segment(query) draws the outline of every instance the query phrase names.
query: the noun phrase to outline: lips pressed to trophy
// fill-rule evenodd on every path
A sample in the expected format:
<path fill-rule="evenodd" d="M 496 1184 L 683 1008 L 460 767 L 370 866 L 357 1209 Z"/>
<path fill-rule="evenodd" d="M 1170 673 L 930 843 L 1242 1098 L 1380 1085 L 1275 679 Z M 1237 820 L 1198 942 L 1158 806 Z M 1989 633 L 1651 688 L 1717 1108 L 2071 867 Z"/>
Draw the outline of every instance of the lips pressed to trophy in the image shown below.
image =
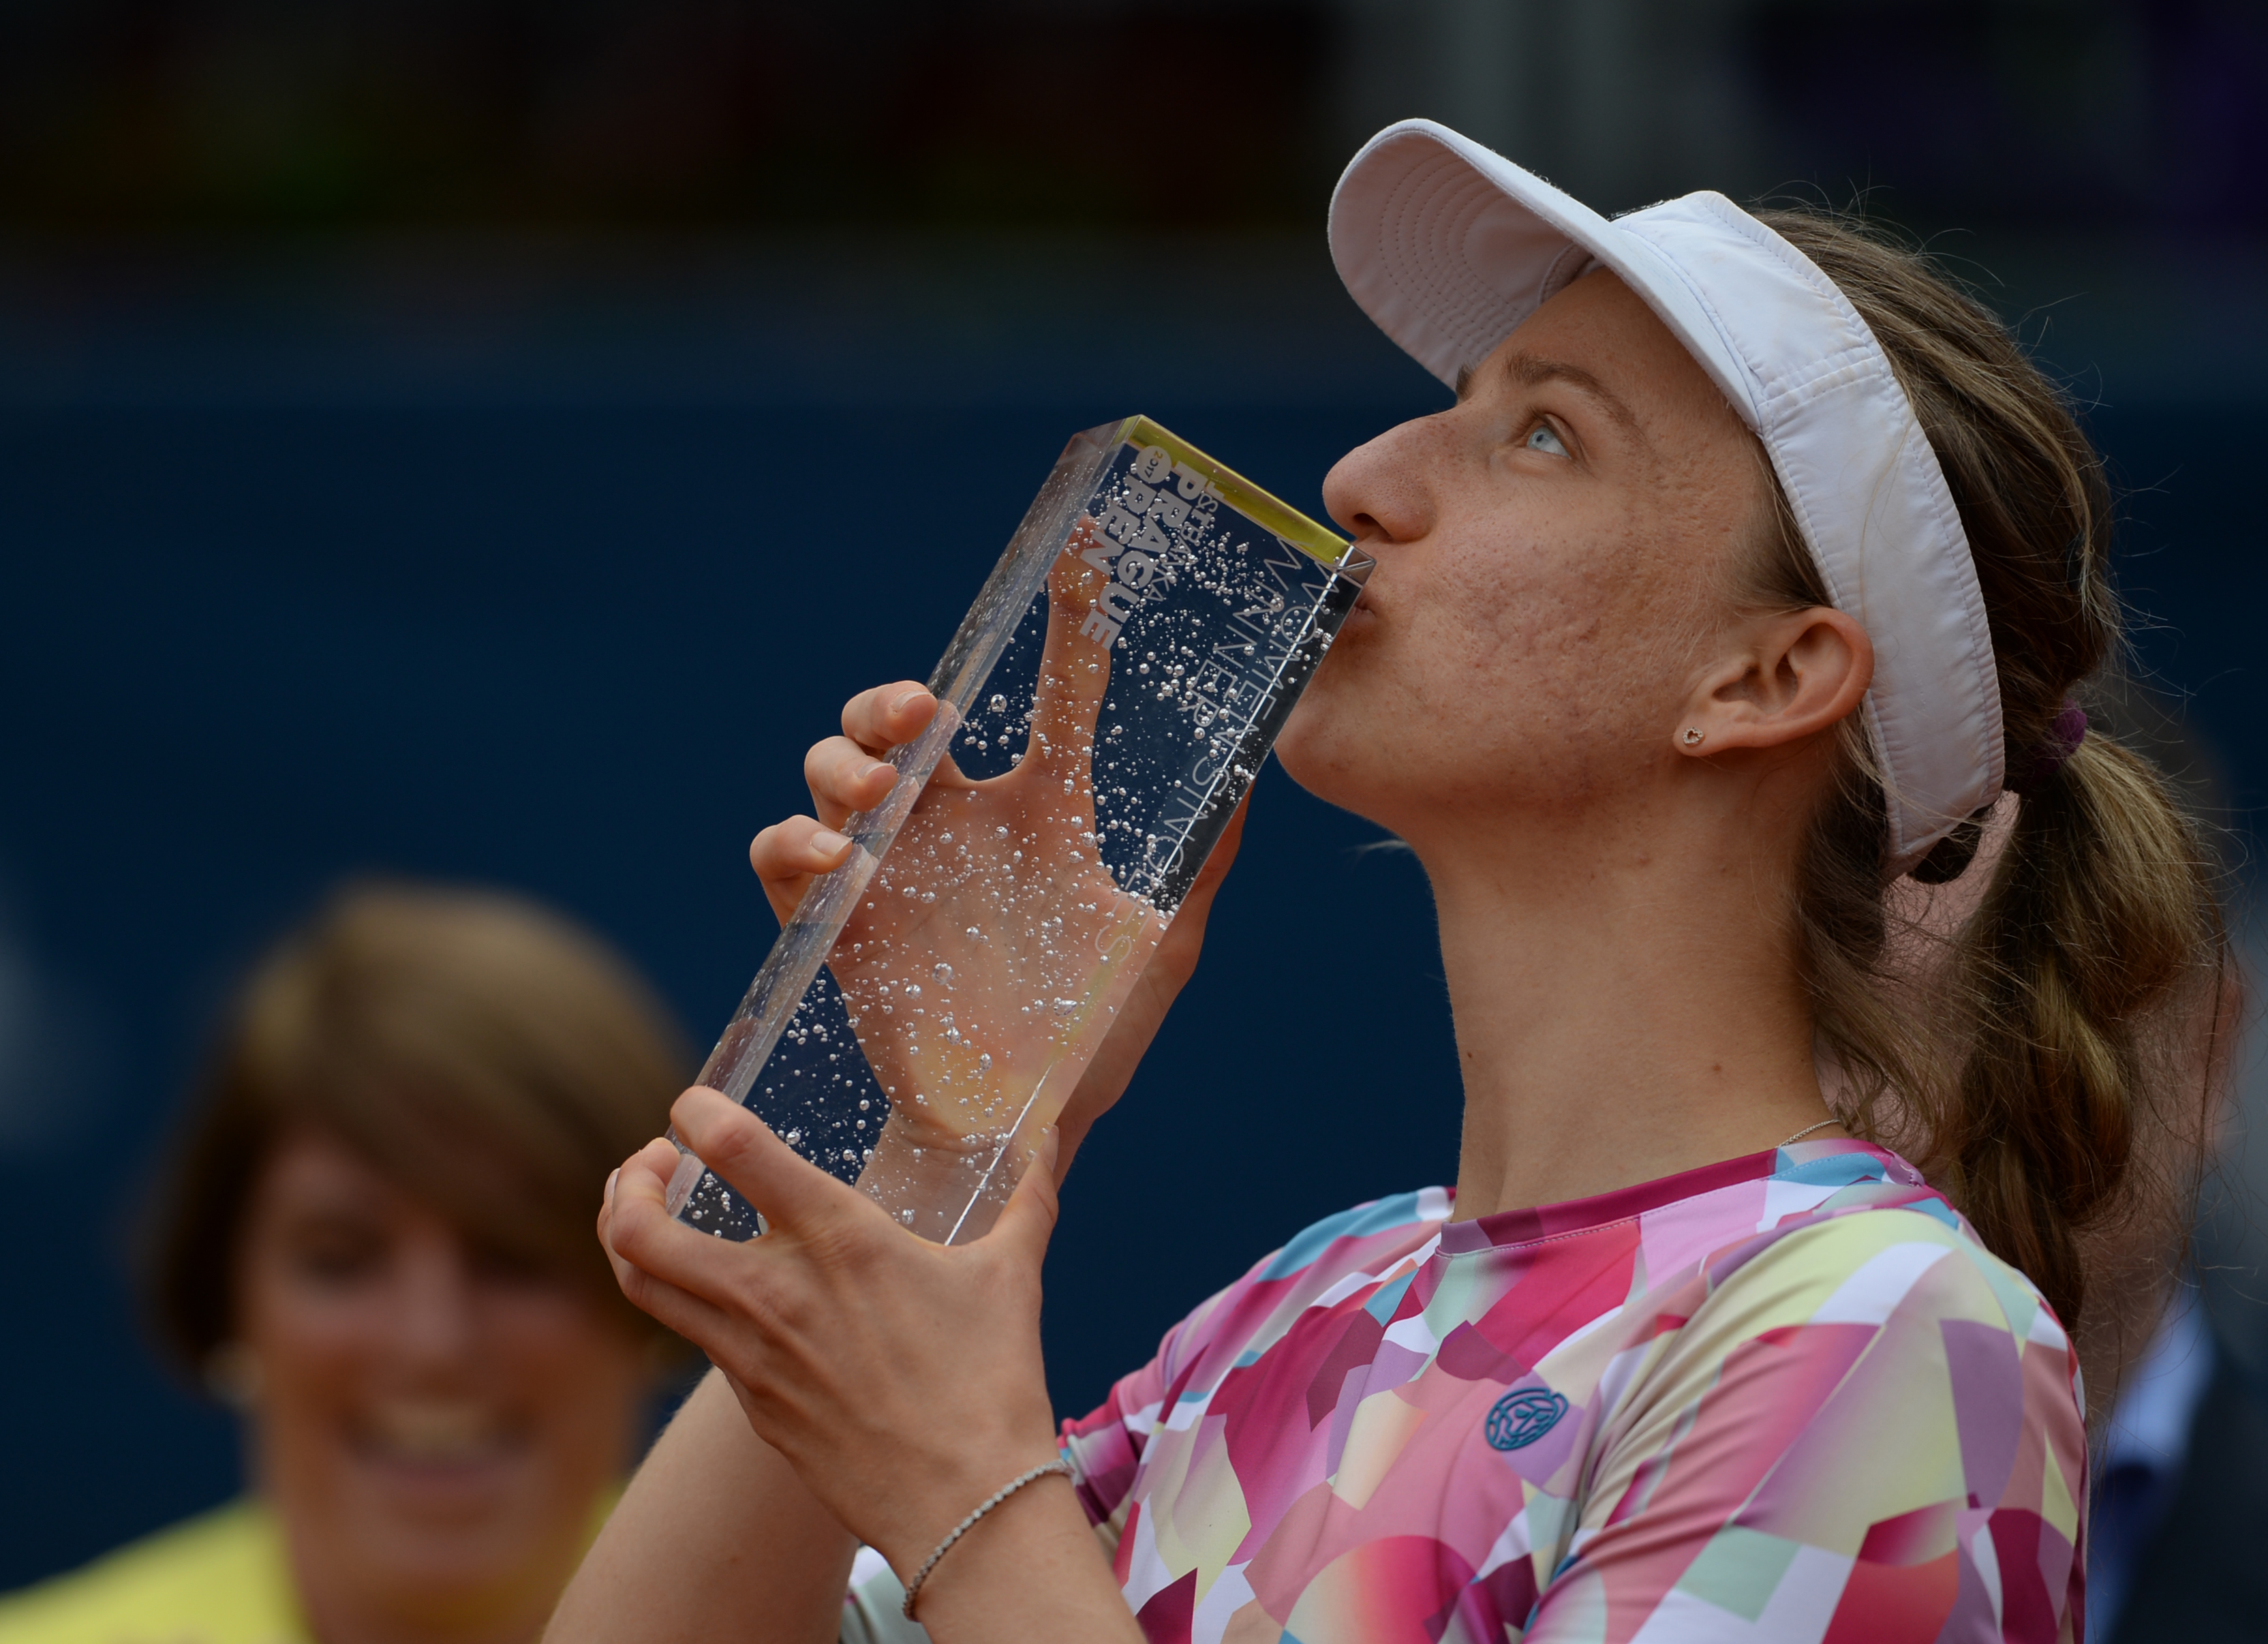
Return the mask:
<path fill-rule="evenodd" d="M 1064 451 L 928 682 L 939 707 L 926 730 L 888 756 L 902 774 L 879 807 L 848 819 L 852 856 L 811 886 L 703 1069 L 699 1080 L 741 1102 L 801 1155 L 871 1195 L 904 1225 L 939 1242 L 967 1242 L 987 1230 L 1103 1039 L 1352 604 L 1373 562 L 1349 543 L 1141 417 L 1077 434 Z M 669 1207 L 693 1227 L 741 1239 L 762 1231 L 754 1209 L 688 1153 L 670 1185 Z"/>

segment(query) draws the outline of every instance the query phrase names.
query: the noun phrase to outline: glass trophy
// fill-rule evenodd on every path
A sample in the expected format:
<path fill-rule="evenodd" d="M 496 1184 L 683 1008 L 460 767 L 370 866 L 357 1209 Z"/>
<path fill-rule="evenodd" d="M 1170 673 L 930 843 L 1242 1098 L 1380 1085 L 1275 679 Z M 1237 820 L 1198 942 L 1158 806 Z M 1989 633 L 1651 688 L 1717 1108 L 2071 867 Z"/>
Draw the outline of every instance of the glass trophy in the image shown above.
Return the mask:
<path fill-rule="evenodd" d="M 918 739 L 887 756 L 902 775 L 880 805 L 848 819 L 852 856 L 810 886 L 702 1071 L 700 1081 L 745 1104 L 801 1156 L 873 1197 L 903 1225 L 938 1242 L 964 1242 L 986 1232 L 1108 1031 L 1358 595 L 1373 561 L 1350 543 L 1139 416 L 1071 439 L 928 681 L 939 711 Z M 670 1184 L 669 1208 L 695 1227 L 743 1240 L 762 1231 L 755 1210 L 688 1153 Z"/>

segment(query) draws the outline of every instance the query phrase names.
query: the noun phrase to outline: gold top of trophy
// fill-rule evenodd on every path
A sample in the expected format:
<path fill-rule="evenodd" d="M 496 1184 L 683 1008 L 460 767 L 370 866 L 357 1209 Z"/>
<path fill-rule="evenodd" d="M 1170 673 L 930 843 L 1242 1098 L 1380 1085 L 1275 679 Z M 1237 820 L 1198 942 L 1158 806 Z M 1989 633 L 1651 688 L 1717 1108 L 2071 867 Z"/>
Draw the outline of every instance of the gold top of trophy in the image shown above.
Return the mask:
<path fill-rule="evenodd" d="M 1204 476 L 1212 491 L 1227 505 L 1326 566 L 1336 570 L 1363 557 L 1352 555 L 1349 541 L 1218 461 L 1144 415 L 1129 417 L 1117 430 L 1118 440 L 1141 447 L 1161 446 L 1171 454 L 1177 468 L 1185 466 Z"/>

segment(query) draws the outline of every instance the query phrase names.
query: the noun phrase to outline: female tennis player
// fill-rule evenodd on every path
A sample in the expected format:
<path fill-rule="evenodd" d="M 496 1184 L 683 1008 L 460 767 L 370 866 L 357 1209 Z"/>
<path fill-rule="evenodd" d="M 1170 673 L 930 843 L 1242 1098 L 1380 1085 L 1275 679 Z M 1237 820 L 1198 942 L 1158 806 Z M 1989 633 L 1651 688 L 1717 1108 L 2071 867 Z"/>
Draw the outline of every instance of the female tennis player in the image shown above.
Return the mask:
<path fill-rule="evenodd" d="M 2129 1224 L 2154 1178 L 2141 1139 L 2178 1132 L 2175 1045 L 2212 1016 L 2224 940 L 2197 836 L 2147 763 L 2088 725 L 2080 701 L 2117 649 L 2102 468 L 2063 403 L 1998 322 L 1915 256 L 1817 215 L 1753 214 L 1701 193 L 1609 221 L 1455 133 L 1418 121 L 1381 132 L 1349 166 L 1331 209 L 1333 255 L 1355 299 L 1458 398 L 1347 455 L 1326 482 L 1329 511 L 1379 561 L 1365 596 L 1278 745 L 1295 780 L 1407 840 L 1434 891 L 1466 1096 L 1457 1182 L 1364 1205 L 1304 1230 L 1185 1317 L 1091 1416 L 1054 1426 L 1039 1353 L 1040 1267 L 1064 1163 L 1124 1081 L 1196 956 L 1218 859 L 1035 1168 L 990 1235 L 964 1249 L 931 1246 L 799 1159 L 722 1095 L 696 1088 L 674 1110 L 680 1135 L 770 1219 L 770 1235 L 744 1247 L 703 1237 L 662 1213 L 673 1150 L 649 1146 L 610 1183 L 601 1230 L 630 1298 L 705 1348 L 719 1369 L 659 1443 L 561 1606 L 553 1640 L 863 1639 L 1171 1640 L 2073 1640 L 2082 1636 L 2087 1443 L 2075 1332 L 2089 1328 L 2089 1229 Z M 781 910 L 849 848 L 834 827 L 895 779 L 877 756 L 927 723 L 928 695 L 906 684 L 861 695 L 806 765 L 817 811 L 763 831 L 754 865 Z"/>

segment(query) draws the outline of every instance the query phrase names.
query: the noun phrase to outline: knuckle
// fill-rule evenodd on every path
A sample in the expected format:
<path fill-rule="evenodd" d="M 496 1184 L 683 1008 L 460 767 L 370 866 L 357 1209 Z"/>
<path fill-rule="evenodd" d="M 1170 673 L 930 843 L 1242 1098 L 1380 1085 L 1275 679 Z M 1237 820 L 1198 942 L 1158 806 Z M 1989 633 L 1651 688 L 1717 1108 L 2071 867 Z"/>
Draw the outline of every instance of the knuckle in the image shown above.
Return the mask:
<path fill-rule="evenodd" d="M 705 1166 L 720 1173 L 728 1173 L 754 1161 L 760 1153 L 757 1133 L 761 1127 L 745 1110 L 735 1108 L 729 1113 L 718 1115 L 703 1124 L 698 1152 Z"/>
<path fill-rule="evenodd" d="M 799 814 L 767 827 L 752 844 L 752 859 L 761 866 L 782 872 L 791 867 L 791 859 L 801 855 L 808 845 L 810 837 L 819 825 L 814 818 Z"/>
<path fill-rule="evenodd" d="M 649 1253 L 652 1241 L 649 1218 L 642 1205 L 633 1205 L 617 1206 L 608 1231 L 608 1245 L 614 1255 L 634 1266 L 638 1265 L 640 1254 Z"/>
<path fill-rule="evenodd" d="M 822 1272 L 855 1272 L 871 1266 L 873 1256 L 861 1230 L 830 1222 L 809 1232 L 805 1247 L 811 1262 Z"/>
<path fill-rule="evenodd" d="M 732 1310 L 760 1341 L 773 1343 L 801 1334 L 809 1311 L 794 1294 L 784 1294 L 774 1276 L 755 1269 L 744 1269 L 730 1286 Z"/>
<path fill-rule="evenodd" d="M 800 1334 L 808 1321 L 811 1309 L 804 1304 L 800 1296 L 791 1292 L 784 1294 L 777 1286 L 757 1282 L 744 1282 L 736 1292 L 740 1309 L 762 1335 L 772 1339 Z"/>

